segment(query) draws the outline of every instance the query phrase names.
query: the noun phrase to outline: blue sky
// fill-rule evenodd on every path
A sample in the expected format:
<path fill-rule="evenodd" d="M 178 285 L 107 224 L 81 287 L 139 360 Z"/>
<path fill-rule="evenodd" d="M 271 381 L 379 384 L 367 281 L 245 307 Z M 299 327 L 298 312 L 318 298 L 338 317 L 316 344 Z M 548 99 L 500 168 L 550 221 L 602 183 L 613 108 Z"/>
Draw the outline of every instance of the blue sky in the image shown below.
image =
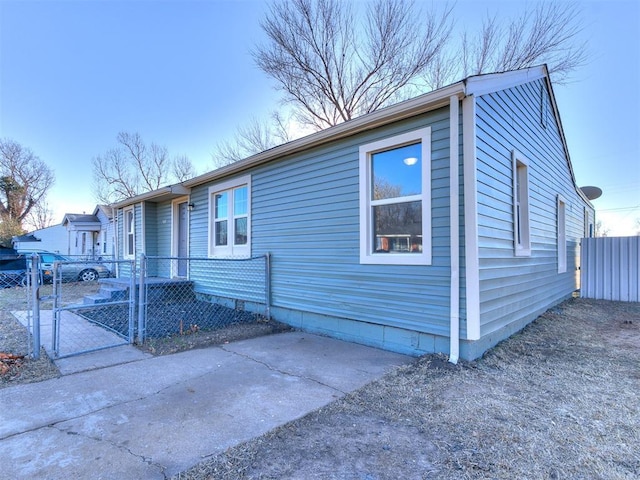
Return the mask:
<path fill-rule="evenodd" d="M 92 211 L 96 202 L 92 192 L 91 159 L 114 147 L 119 131 L 139 132 L 146 141 L 166 145 L 172 155 L 186 154 L 201 172 L 212 169 L 211 155 L 217 142 L 231 137 L 236 129 L 254 116 L 262 119 L 279 104 L 272 82 L 256 68 L 249 53 L 253 45 L 265 39 L 259 25 L 268 4 L 262 1 L 187 0 L 183 1 L 109 0 L 64 1 L 0 0 L 0 138 L 10 138 L 30 148 L 55 171 L 56 181 L 48 200 L 58 222 L 66 212 Z M 640 35 L 640 1 L 581 1 L 585 28 L 581 37 L 589 42 L 590 63 L 575 73 L 573 83 L 554 87 L 578 185 L 598 185 L 605 193 L 594 204 L 599 218 L 612 235 L 628 235 L 637 232 L 636 219 L 640 218 Z M 474 2 L 461 0 L 455 5 L 460 26 L 476 26 L 487 12 L 509 13 L 524 7 L 524 2 Z"/>

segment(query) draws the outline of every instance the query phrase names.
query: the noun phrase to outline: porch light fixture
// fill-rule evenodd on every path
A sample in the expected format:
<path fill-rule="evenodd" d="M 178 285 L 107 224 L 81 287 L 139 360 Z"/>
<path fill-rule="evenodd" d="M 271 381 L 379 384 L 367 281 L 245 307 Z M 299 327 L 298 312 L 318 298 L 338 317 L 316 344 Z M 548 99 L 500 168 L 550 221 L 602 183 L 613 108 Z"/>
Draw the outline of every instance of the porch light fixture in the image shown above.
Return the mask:
<path fill-rule="evenodd" d="M 189 202 L 188 205 L 188 209 L 189 211 L 193 211 L 195 207 L 195 204 L 193 202 Z"/>
<path fill-rule="evenodd" d="M 419 160 L 415 157 L 408 157 L 403 159 L 403 163 L 408 166 L 412 166 L 416 164 L 418 161 Z"/>

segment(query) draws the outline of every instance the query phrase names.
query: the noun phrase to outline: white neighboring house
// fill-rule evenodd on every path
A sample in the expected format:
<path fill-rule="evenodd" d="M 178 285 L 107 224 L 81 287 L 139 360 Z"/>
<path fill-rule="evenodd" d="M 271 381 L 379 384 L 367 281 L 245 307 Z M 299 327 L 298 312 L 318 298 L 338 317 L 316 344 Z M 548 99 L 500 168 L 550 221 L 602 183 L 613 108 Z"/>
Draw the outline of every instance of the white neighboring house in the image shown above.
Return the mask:
<path fill-rule="evenodd" d="M 82 214 L 66 213 L 61 224 L 29 232 L 28 234 L 13 238 L 14 248 L 22 252 L 37 251 L 48 251 L 74 257 L 85 257 L 93 259 L 111 259 L 115 253 L 113 216 L 111 206 L 97 205 L 92 214 Z"/>
<path fill-rule="evenodd" d="M 12 238 L 13 248 L 20 252 L 43 251 L 48 251 L 56 253 L 65 254 L 67 247 L 67 229 L 60 224 L 41 229 L 20 236 L 16 236 Z"/>

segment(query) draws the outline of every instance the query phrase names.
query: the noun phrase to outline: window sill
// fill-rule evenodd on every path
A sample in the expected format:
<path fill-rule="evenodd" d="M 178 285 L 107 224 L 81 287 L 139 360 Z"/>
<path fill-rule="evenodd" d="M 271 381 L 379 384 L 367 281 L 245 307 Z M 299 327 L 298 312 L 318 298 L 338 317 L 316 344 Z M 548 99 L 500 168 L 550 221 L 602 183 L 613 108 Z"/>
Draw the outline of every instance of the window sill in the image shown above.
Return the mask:
<path fill-rule="evenodd" d="M 412 254 L 379 253 L 380 254 L 360 255 L 360 264 L 379 265 L 411 265 L 420 266 L 431 265 L 432 261 L 430 255 L 424 253 L 419 255 Z"/>
<path fill-rule="evenodd" d="M 518 257 L 530 257 L 531 255 L 531 249 L 519 248 L 517 248 L 514 253 L 515 256 Z"/>

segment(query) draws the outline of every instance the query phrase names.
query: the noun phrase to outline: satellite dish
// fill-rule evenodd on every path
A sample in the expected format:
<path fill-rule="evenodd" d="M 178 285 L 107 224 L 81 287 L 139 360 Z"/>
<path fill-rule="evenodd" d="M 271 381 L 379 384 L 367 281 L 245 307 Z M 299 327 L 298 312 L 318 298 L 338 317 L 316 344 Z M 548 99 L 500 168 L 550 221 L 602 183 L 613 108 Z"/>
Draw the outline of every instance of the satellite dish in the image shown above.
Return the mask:
<path fill-rule="evenodd" d="M 582 191 L 589 200 L 594 200 L 598 198 L 602 195 L 602 191 L 599 187 L 591 186 L 580 187 Z"/>

